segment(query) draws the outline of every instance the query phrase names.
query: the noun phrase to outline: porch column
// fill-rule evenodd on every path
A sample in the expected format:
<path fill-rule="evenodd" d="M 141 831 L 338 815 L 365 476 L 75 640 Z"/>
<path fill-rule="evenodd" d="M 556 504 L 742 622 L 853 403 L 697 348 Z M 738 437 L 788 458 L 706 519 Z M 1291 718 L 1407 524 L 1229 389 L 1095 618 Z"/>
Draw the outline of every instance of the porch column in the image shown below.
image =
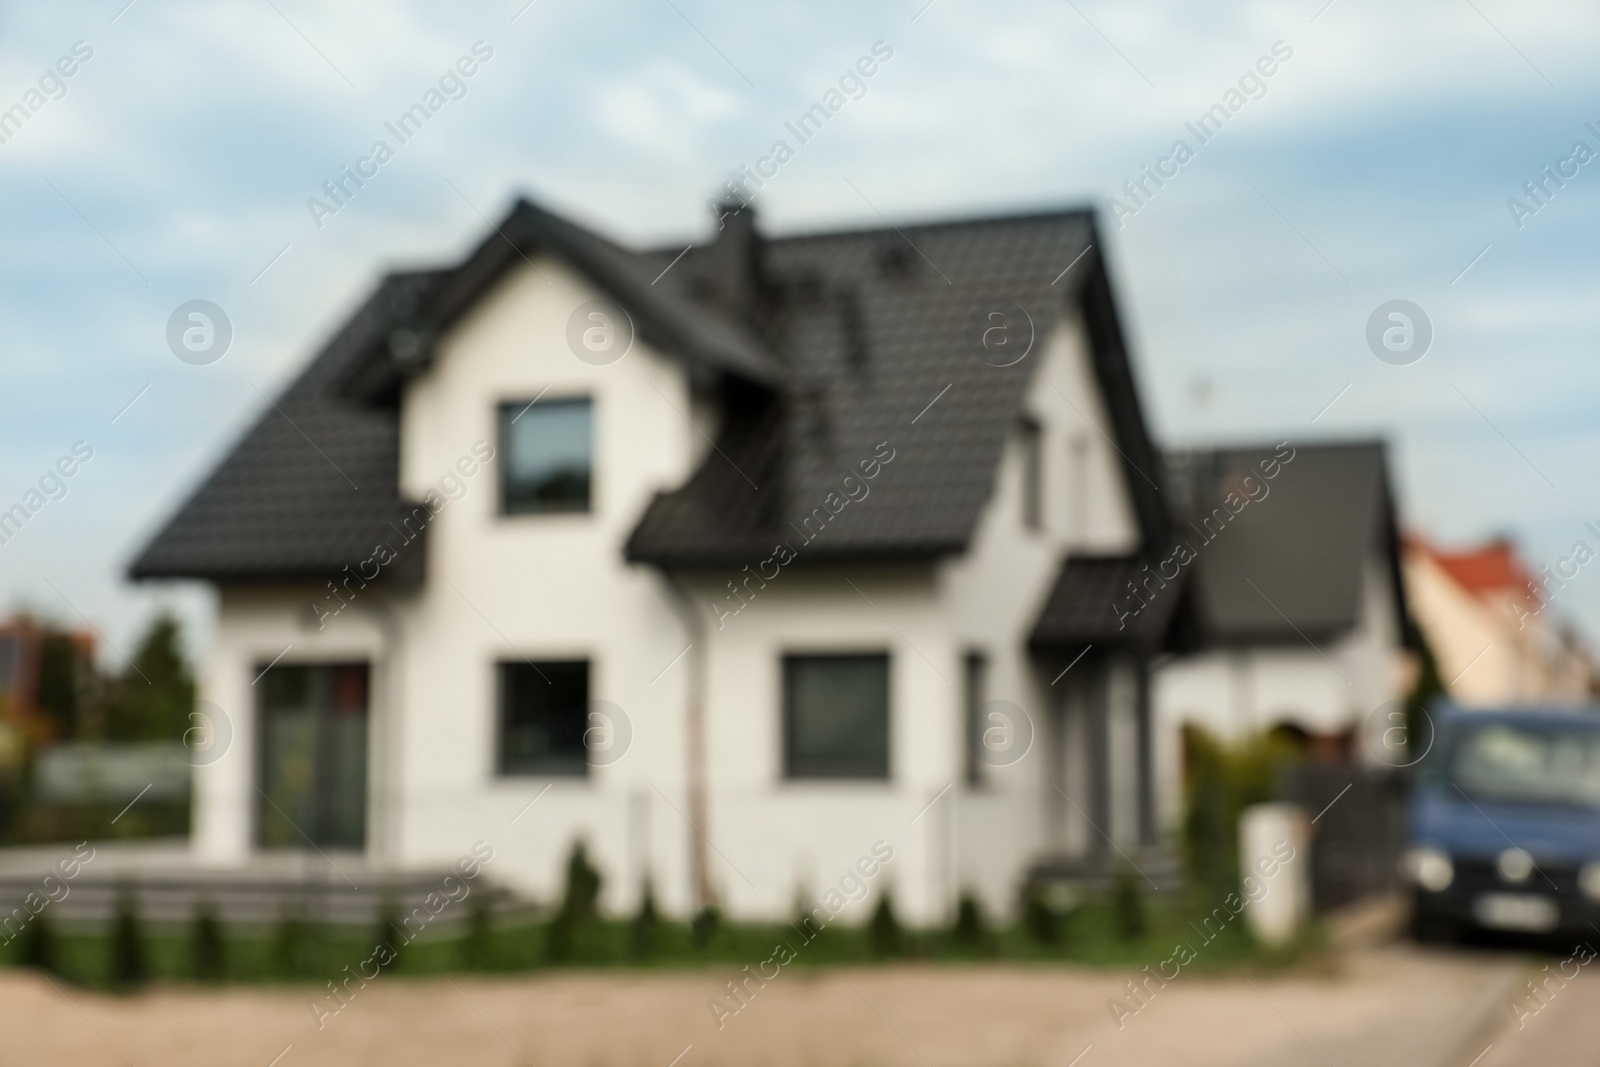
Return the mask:
<path fill-rule="evenodd" d="M 1088 814 L 1092 824 L 1090 828 L 1090 854 L 1102 857 L 1111 851 L 1111 843 L 1108 837 L 1112 832 L 1112 790 L 1114 773 L 1110 723 L 1113 662 L 1111 657 L 1096 657 L 1084 666 L 1092 668 L 1086 673 L 1085 697 L 1088 761 Z"/>
<path fill-rule="evenodd" d="M 1139 842 L 1144 845 L 1154 845 L 1157 840 L 1157 828 L 1154 769 L 1154 726 L 1151 693 L 1151 671 L 1148 657 L 1141 654 L 1136 658 L 1136 708 Z"/>

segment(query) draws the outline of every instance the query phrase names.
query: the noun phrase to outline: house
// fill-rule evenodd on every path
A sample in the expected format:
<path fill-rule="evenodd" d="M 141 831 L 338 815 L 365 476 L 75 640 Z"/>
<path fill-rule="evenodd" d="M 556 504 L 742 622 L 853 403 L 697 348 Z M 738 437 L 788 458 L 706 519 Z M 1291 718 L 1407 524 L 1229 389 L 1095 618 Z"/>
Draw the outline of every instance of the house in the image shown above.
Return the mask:
<path fill-rule="evenodd" d="M 136 557 L 135 578 L 205 580 L 217 589 L 217 633 L 199 684 L 225 743 L 195 769 L 194 857 L 219 870 L 295 847 L 397 870 L 449 864 L 480 839 L 494 846 L 493 877 L 540 900 L 555 897 L 566 852 L 582 838 L 605 875 L 605 907 L 627 913 L 649 881 L 662 909 L 681 915 L 713 903 L 737 918 L 777 918 L 842 883 L 880 841 L 894 856 L 873 881 L 909 922 L 946 921 L 964 890 L 1007 910 L 1026 871 L 1053 860 L 1104 864 L 1157 841 L 1152 657 L 1183 646 L 1185 615 L 1161 605 L 1129 624 L 1111 609 L 1112 597 L 1172 532 L 1093 215 L 1070 211 L 777 237 L 763 233 L 750 206 L 724 205 L 710 241 L 636 250 L 523 200 L 458 264 L 388 275 Z"/>
<path fill-rule="evenodd" d="M 91 631 L 63 631 L 46 626 L 23 614 L 0 623 L 0 768 L 21 758 L 24 745 L 52 741 L 71 730 L 81 690 L 87 687 L 85 676 L 92 672 L 96 636 Z"/>
<path fill-rule="evenodd" d="M 1166 459 L 1180 549 L 1158 573 L 1180 571 L 1198 635 L 1196 652 L 1161 666 L 1153 704 L 1170 748 L 1157 756 L 1161 781 L 1177 781 L 1180 726 L 1193 723 L 1226 738 L 1277 729 L 1326 759 L 1383 760 L 1365 732 L 1373 721 L 1385 722 L 1383 708 L 1406 695 L 1416 642 L 1400 568 L 1397 514 L 1381 441 L 1310 444 L 1284 440 L 1280 444 L 1173 452 Z M 1176 809 L 1175 794 L 1160 804 L 1164 812 Z"/>
<path fill-rule="evenodd" d="M 1592 700 L 1594 668 L 1578 634 L 1549 607 L 1564 582 L 1547 567 L 1541 582 L 1508 540 L 1500 539 L 1472 548 L 1446 550 L 1415 533 L 1406 539 L 1403 559 L 1408 595 L 1452 700 L 1465 707 L 1576 706 Z M 1594 555 L 1584 543 L 1582 553 L 1557 561 L 1557 568 L 1575 575 L 1580 562 Z"/>

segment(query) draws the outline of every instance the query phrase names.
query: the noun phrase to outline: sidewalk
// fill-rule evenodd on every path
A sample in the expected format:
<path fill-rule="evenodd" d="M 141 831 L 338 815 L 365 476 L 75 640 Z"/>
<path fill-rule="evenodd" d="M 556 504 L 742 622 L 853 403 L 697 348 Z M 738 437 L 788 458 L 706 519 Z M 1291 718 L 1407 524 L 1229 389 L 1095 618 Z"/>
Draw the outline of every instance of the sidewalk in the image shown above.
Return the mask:
<path fill-rule="evenodd" d="M 387 976 L 362 989 L 319 1031 L 307 1002 L 316 989 L 164 989 L 122 999 L 49 984 L 42 976 L 13 971 L 0 974 L 0 1067 L 49 1064 L 191 1067 L 265 1067 L 289 1047 L 278 1067 L 346 1067 L 351 1063 L 492 1065 L 666 1067 L 688 1047 L 680 1065 L 883 1065 L 887 1067 L 1060 1067 L 1164 1064 L 1176 1067 L 1258 1067 L 1293 1065 L 1465 1067 L 1512 1017 L 1505 1005 L 1528 966 L 1519 956 L 1401 946 L 1352 949 L 1326 974 L 1273 978 L 1178 976 L 1119 1031 L 1107 1006 L 1130 973 L 1012 967 L 935 967 L 914 966 L 781 972 L 719 1031 L 706 1004 L 733 974 L 720 971 L 691 974 L 596 973 L 413 981 Z M 1568 1024 L 1581 1025 L 1594 1048 L 1594 997 L 1576 983 L 1527 1029 L 1556 1038 Z M 1521 1053 L 1495 1063 L 1529 1062 Z"/>

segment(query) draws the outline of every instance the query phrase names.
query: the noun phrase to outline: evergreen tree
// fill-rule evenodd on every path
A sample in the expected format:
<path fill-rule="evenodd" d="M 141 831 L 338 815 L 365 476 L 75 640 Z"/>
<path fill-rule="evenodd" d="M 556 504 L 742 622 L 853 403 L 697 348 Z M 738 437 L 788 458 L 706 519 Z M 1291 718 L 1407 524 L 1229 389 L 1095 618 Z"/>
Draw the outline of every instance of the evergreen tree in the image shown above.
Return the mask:
<path fill-rule="evenodd" d="M 174 616 L 164 612 L 152 622 L 130 664 L 118 681 L 107 724 L 108 734 L 115 740 L 180 740 L 192 723 L 190 713 L 194 710 L 195 690 L 194 681 L 182 654 L 180 625 Z"/>
<path fill-rule="evenodd" d="M 225 952 L 221 925 L 214 903 L 208 900 L 199 904 L 195 911 L 192 936 L 193 966 L 193 977 L 202 982 L 220 982 L 225 975 Z"/>
<path fill-rule="evenodd" d="M 869 923 L 869 939 L 872 955 L 882 958 L 898 955 L 903 951 L 903 933 L 894 911 L 890 894 L 885 892 L 880 898 Z"/>
<path fill-rule="evenodd" d="M 111 947 L 110 976 L 113 985 L 120 988 L 132 988 L 143 984 L 149 977 L 144 935 L 133 888 L 129 885 L 119 886 Z"/>

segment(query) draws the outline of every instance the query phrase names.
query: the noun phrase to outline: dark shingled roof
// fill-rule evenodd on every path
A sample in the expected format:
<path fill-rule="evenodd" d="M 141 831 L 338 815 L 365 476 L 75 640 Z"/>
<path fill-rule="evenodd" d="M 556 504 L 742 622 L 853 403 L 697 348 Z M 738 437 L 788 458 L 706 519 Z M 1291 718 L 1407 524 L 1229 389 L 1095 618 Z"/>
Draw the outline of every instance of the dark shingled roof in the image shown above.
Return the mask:
<path fill-rule="evenodd" d="M 928 558 L 966 546 L 1039 360 L 1036 354 L 1004 368 L 985 363 L 979 340 L 990 310 L 1007 309 L 1014 344 L 1030 332 L 1040 345 L 1070 306 L 1080 309 L 1088 328 L 1096 373 L 1146 544 L 1166 543 L 1167 507 L 1154 487 L 1160 461 L 1146 432 L 1090 212 L 1072 211 L 760 240 L 751 246 L 747 306 L 728 302 L 729 226 L 718 243 L 635 253 L 524 201 L 458 267 L 389 276 L 136 559 L 134 577 L 193 577 L 234 581 L 326 576 L 367 557 L 398 516 L 411 510 L 397 488 L 399 388 L 433 358 L 434 342 L 505 272 L 544 252 L 564 260 L 630 312 L 642 339 L 685 361 L 698 380 L 719 391 L 724 415 L 716 446 L 684 485 L 654 499 L 629 541 L 628 558 L 668 566 L 712 565 L 767 556 L 779 539 L 795 545 L 804 561 Z M 802 520 L 840 499 L 845 476 L 889 452 L 862 502 L 846 506 L 803 548 Z"/>
<path fill-rule="evenodd" d="M 389 524 L 412 510 L 398 492 L 398 423 L 393 413 L 342 401 L 335 387 L 353 363 L 377 340 L 387 335 L 388 324 L 437 291 L 449 272 L 390 274 L 300 376 L 263 414 L 136 560 L 130 572 L 136 578 L 199 577 L 217 580 L 263 580 L 334 577 L 343 566 L 369 558 L 378 540 L 402 541 Z M 392 576 L 419 574 L 421 543 L 402 551 L 402 562 L 384 572 Z"/>
<path fill-rule="evenodd" d="M 1210 640 L 1226 643 L 1318 641 L 1339 635 L 1358 623 L 1363 600 L 1364 564 L 1376 554 L 1390 583 L 1401 633 L 1409 637 L 1404 593 L 1400 578 L 1396 515 L 1381 441 L 1284 446 L 1280 455 L 1291 457 L 1270 481 L 1261 472 L 1280 450 L 1272 445 L 1174 453 L 1167 457 L 1168 480 L 1173 494 L 1178 537 L 1195 549 L 1191 585 L 1200 624 Z M 1259 496 L 1263 485 L 1268 492 L 1233 515 L 1224 500 L 1232 492 L 1236 501 L 1248 496 L 1247 475 Z"/>
<path fill-rule="evenodd" d="M 1128 584 L 1144 578 L 1145 559 L 1135 556 L 1076 556 L 1066 559 L 1031 634 L 1030 645 L 1036 649 L 1072 652 L 1087 647 L 1131 647 L 1143 652 L 1186 647 L 1179 607 L 1187 607 L 1186 575 L 1182 573 L 1158 592 L 1146 608 L 1133 614 Z"/>
<path fill-rule="evenodd" d="M 981 359 L 980 337 L 990 310 L 1010 308 L 1015 338 L 1030 330 L 1040 345 L 1071 305 L 1081 308 L 1091 334 L 1095 374 L 1107 398 L 1110 427 L 1127 464 L 1154 472 L 1159 461 L 1146 432 L 1089 212 L 1057 213 L 768 240 L 763 250 L 764 338 L 786 363 L 786 388 L 768 401 L 732 405 L 726 440 L 684 487 L 656 498 L 628 543 L 629 558 L 673 565 L 708 565 L 769 555 L 777 541 L 789 541 L 807 561 L 929 557 L 962 550 L 968 542 L 1039 361 L 1031 357 L 1001 368 Z M 843 478 L 885 444 L 894 456 L 871 484 L 867 503 L 845 506 L 815 539 L 801 547 L 803 521 L 840 489 Z M 1159 541 L 1166 527 L 1164 505 L 1154 487 L 1129 468 L 1128 481 L 1146 538 Z M 671 273 L 692 292 L 711 289 L 718 265 L 715 246 L 692 249 Z M 657 253 L 663 264 L 682 247 Z"/>

